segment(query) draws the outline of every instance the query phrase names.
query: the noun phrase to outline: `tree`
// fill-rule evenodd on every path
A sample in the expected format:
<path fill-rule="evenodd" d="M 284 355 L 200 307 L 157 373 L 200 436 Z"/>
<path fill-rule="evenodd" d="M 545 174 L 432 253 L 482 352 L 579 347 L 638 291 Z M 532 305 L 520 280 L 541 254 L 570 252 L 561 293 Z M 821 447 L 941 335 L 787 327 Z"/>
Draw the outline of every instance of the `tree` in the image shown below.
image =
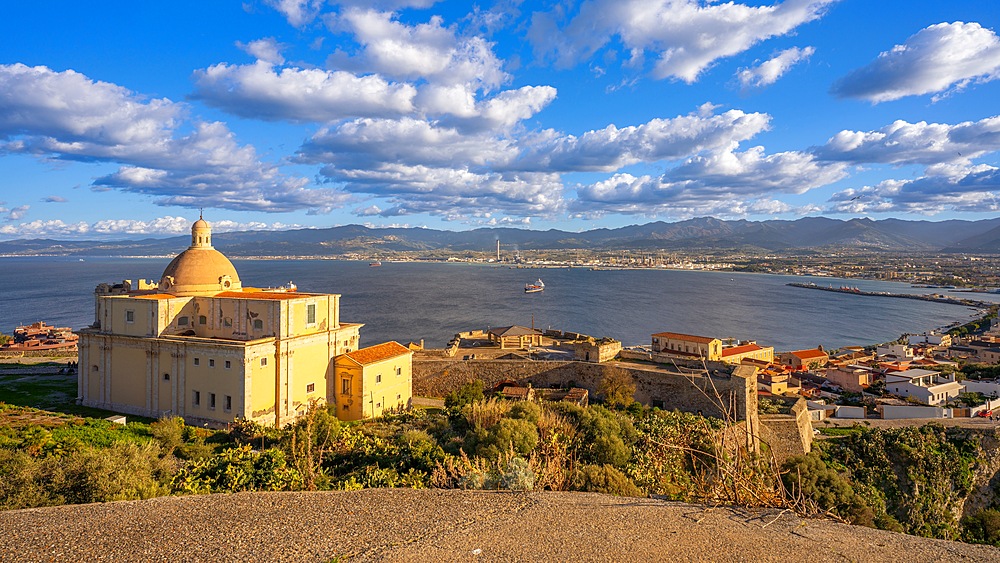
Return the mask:
<path fill-rule="evenodd" d="M 465 384 L 459 389 L 452 392 L 446 395 L 444 403 L 446 408 L 460 408 L 468 404 L 484 400 L 484 386 L 482 381 L 478 380 L 474 380 Z"/>
<path fill-rule="evenodd" d="M 634 401 L 634 396 L 636 389 L 634 378 L 627 370 L 619 367 L 614 367 L 606 370 L 604 375 L 598 386 L 598 394 L 604 397 L 604 402 L 611 407 L 622 407 L 631 405 Z"/>

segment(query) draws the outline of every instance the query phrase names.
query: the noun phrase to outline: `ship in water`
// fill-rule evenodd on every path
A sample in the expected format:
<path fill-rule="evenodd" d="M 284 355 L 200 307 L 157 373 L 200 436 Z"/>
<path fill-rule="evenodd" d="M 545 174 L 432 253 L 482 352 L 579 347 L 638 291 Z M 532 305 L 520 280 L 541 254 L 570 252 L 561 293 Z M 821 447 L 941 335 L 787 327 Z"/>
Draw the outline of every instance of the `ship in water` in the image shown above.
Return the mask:
<path fill-rule="evenodd" d="M 376 260 L 369 263 L 369 267 L 378 267 L 382 266 L 382 265 L 381 261 L 377 260 Z"/>
<path fill-rule="evenodd" d="M 540 292 L 544 290 L 545 286 L 541 279 L 538 279 L 535 283 L 531 283 L 525 284 L 524 291 L 526 293 L 533 293 Z"/>

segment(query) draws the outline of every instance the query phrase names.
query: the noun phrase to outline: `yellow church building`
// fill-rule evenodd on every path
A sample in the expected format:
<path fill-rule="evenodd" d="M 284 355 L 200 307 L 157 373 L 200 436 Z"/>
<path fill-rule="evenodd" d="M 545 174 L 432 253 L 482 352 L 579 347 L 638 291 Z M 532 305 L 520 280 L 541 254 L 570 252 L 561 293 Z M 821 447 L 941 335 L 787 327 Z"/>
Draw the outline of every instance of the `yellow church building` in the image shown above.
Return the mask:
<path fill-rule="evenodd" d="M 148 417 L 181 416 L 190 424 L 231 422 L 239 418 L 280 426 L 292 422 L 314 400 L 339 404 L 338 366 L 352 363 L 335 359 L 371 349 L 358 350 L 360 324 L 340 321 L 340 294 L 303 293 L 292 287 L 269 289 L 245 287 L 231 261 L 212 246 L 210 225 L 201 218 L 192 225 L 192 245 L 169 263 L 157 284 L 141 284 L 133 290 L 129 281 L 119 286 L 101 284 L 95 292 L 95 323 L 80 332 L 78 395 L 86 406 Z M 385 409 L 409 406 L 411 400 L 410 353 L 394 355 L 392 378 L 405 376 L 380 403 L 380 409 L 344 410 L 343 420 L 379 415 Z M 374 382 L 361 377 L 350 389 L 351 397 L 373 396 Z M 381 357 L 388 351 L 384 343 L 374 357 Z"/>

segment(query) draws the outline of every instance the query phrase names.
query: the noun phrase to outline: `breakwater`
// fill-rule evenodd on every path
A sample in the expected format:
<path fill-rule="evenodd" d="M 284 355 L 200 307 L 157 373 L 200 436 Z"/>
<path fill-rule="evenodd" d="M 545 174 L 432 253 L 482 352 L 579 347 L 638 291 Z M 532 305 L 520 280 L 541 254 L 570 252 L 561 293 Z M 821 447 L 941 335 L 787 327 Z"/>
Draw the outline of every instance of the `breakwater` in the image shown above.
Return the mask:
<path fill-rule="evenodd" d="M 843 287 L 823 286 L 812 283 L 793 283 L 786 284 L 787 286 L 818 290 L 855 295 L 912 299 L 917 300 L 979 308 L 988 308 L 994 304 L 988 302 L 947 296 L 938 294 L 906 294 L 886 292 L 865 291 L 850 287 Z"/>

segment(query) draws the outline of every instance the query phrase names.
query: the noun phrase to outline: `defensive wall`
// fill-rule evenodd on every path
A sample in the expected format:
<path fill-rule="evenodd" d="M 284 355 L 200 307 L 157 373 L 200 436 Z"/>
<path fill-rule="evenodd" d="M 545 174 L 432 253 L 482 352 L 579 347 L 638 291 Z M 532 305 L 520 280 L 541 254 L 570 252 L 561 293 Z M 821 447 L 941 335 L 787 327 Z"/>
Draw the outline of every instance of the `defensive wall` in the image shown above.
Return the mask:
<path fill-rule="evenodd" d="M 486 388 L 494 388 L 502 382 L 526 384 L 541 388 L 558 387 L 581 387 L 587 389 L 591 396 L 603 399 L 598 390 L 601 380 L 614 369 L 630 375 L 636 386 L 634 397 L 638 402 L 668 410 L 679 410 L 732 421 L 745 423 L 748 446 L 756 450 L 760 424 L 757 408 L 756 370 L 738 366 L 732 375 L 724 374 L 709 376 L 702 373 L 682 374 L 630 364 L 571 361 L 464 360 L 413 358 L 413 394 L 425 396 L 443 396 L 469 382 L 481 380 Z"/>
<path fill-rule="evenodd" d="M 772 397 L 772 400 L 778 400 L 784 403 L 789 407 L 787 412 L 779 414 L 768 414 L 760 415 L 761 426 L 760 433 L 760 438 L 770 449 L 777 461 L 781 462 L 794 455 L 803 455 L 810 452 L 813 438 L 813 429 L 808 410 L 807 400 L 800 398 Z"/>

